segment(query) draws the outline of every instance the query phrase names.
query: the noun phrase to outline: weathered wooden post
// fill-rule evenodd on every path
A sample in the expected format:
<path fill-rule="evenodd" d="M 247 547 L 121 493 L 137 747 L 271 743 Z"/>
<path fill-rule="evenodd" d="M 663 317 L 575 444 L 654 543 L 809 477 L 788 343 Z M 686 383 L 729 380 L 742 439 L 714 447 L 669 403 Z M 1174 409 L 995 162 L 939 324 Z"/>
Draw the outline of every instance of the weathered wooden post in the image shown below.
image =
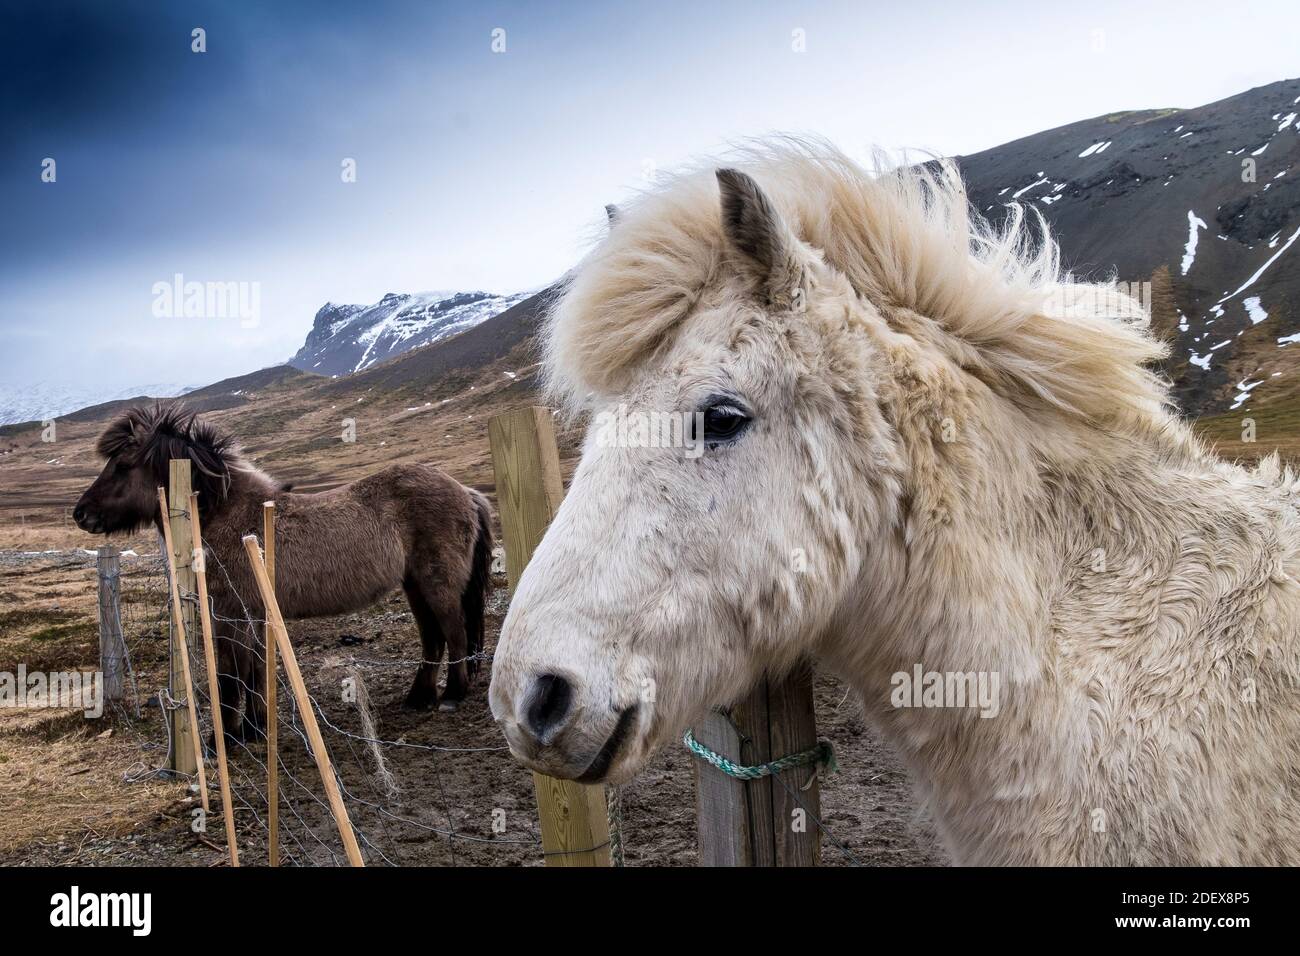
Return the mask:
<path fill-rule="evenodd" d="M 169 471 L 167 537 L 169 567 L 173 570 L 173 594 L 195 594 L 197 585 L 192 567 L 192 532 L 186 507 L 191 491 L 191 462 L 187 459 L 172 459 Z M 170 646 L 170 671 L 169 692 L 175 701 L 185 697 L 186 680 L 184 663 L 192 652 L 197 650 L 197 622 L 194 603 L 181 599 L 178 614 L 174 614 Z M 200 728 L 191 725 L 188 708 L 175 708 L 170 711 L 172 750 L 169 766 L 178 773 L 193 776 L 200 770 L 192 755 L 200 752 L 194 742 Z M 189 642 L 183 653 L 178 643 L 183 641 Z"/>
<path fill-rule="evenodd" d="M 564 494 L 551 410 L 528 406 L 494 417 L 488 426 L 510 590 L 512 594 L 526 565 L 560 506 Z M 610 866 L 609 826 L 604 786 L 580 784 L 533 773 L 547 866 Z"/>
<path fill-rule="evenodd" d="M 738 779 L 697 758 L 696 765 L 699 864 L 705 866 L 813 866 L 820 860 L 819 797 L 816 762 L 798 766 L 750 780 Z M 805 663 L 781 681 L 764 680 L 746 697 L 723 712 L 713 712 L 694 730 L 697 741 L 714 752 L 741 767 L 754 767 L 817 749 L 811 667 Z"/>
<path fill-rule="evenodd" d="M 163 518 L 164 543 L 167 555 L 173 637 L 172 648 L 179 660 L 180 677 L 176 679 L 172 696 L 174 701 L 178 693 L 185 702 L 186 720 L 183 725 L 185 735 L 172 737 L 173 769 L 180 774 L 181 753 L 188 754 L 190 759 L 184 763 L 193 767 L 204 813 L 209 812 L 209 801 L 207 792 L 197 713 L 196 693 L 194 688 L 190 663 L 188 632 L 179 582 L 179 574 L 173 555 L 174 543 L 168 514 L 177 514 L 178 509 L 169 506 L 165 490 L 160 485 L 157 490 L 160 514 Z M 189 514 L 181 508 L 180 514 Z M 186 557 L 192 563 L 192 554 Z"/>
<path fill-rule="evenodd" d="M 113 544 L 106 543 L 99 548 L 97 557 L 101 692 L 103 703 L 119 701 L 124 695 L 126 656 L 120 616 L 120 559 L 118 550 Z"/>

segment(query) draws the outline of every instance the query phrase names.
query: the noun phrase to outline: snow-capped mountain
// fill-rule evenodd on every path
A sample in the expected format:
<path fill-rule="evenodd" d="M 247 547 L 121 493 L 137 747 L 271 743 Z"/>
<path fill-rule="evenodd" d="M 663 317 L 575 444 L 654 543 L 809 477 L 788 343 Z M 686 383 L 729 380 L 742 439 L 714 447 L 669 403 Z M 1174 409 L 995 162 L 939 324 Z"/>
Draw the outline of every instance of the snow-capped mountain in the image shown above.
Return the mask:
<path fill-rule="evenodd" d="M 529 293 L 498 295 L 482 292 L 443 292 L 410 294 L 390 293 L 371 306 L 327 303 L 317 312 L 312 328 L 303 346 L 288 363 L 302 370 L 327 375 L 343 375 L 361 371 L 397 354 L 450 337 L 473 327 L 527 298 Z"/>
<path fill-rule="evenodd" d="M 1011 202 L 1037 209 L 1049 221 L 1060 244 L 1064 266 L 1083 276 L 1113 275 L 1125 283 L 1151 283 L 1153 326 L 1172 346 L 1167 368 L 1183 412 L 1194 415 L 1251 408 L 1251 404 L 1293 390 L 1300 382 L 1300 93 L 1300 80 L 1290 79 L 1258 88 L 1201 107 L 1115 113 L 1055 128 L 958 160 L 973 205 L 986 216 L 998 220 Z"/>
<path fill-rule="evenodd" d="M 192 390 L 194 386 L 155 383 L 126 387 L 118 385 L 97 385 L 84 383 L 60 384 L 43 382 L 27 385 L 14 385 L 0 384 L 0 425 L 52 419 L 94 405 L 117 400 L 146 396 L 158 398 L 179 396 Z"/>

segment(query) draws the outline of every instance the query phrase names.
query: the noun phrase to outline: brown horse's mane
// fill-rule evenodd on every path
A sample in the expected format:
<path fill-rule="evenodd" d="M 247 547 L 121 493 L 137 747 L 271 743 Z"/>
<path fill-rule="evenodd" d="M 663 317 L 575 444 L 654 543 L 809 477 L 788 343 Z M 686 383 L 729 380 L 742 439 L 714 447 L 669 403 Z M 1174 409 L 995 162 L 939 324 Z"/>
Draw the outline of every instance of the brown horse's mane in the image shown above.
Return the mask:
<path fill-rule="evenodd" d="M 193 483 L 203 502 L 222 504 L 228 496 L 234 471 L 253 471 L 253 467 L 244 457 L 236 439 L 200 418 L 179 402 L 156 402 L 152 405 L 132 407 L 115 418 L 98 440 L 95 451 L 106 459 L 121 455 L 130 465 L 146 467 L 161 483 L 166 484 L 170 460 L 188 458 L 194 466 Z"/>

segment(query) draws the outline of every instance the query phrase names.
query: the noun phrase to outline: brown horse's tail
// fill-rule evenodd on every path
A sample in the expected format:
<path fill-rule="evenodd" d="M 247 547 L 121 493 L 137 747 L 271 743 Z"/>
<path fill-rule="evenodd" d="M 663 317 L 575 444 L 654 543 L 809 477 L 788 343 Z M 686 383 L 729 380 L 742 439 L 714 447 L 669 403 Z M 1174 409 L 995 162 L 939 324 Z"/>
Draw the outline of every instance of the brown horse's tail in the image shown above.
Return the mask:
<path fill-rule="evenodd" d="M 468 669 L 471 674 L 476 673 L 479 668 L 484 638 L 484 615 L 486 602 L 491 583 L 490 570 L 493 540 L 492 536 L 490 507 L 486 499 L 478 492 L 471 492 L 478 514 L 477 530 L 472 554 L 470 575 L 461 599 L 467 639 Z"/>

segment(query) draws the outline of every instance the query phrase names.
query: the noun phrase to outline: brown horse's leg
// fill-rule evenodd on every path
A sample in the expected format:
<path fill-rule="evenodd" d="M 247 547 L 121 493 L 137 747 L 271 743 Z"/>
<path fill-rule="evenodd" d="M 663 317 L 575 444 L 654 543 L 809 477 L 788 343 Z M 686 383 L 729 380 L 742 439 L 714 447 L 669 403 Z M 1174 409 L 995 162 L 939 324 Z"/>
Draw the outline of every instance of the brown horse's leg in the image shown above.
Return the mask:
<path fill-rule="evenodd" d="M 448 667 L 445 691 L 439 709 L 443 711 L 455 711 L 464 699 L 470 683 L 468 658 L 470 654 L 464 616 L 459 596 L 439 602 L 433 608 L 446 636 L 448 653 Z"/>
<path fill-rule="evenodd" d="M 260 628 L 254 627 L 245 634 L 247 641 L 243 649 L 243 669 L 242 678 L 244 686 L 245 696 L 243 731 L 246 740 L 255 741 L 265 738 L 266 712 L 264 651 L 258 642 L 261 636 Z"/>
<path fill-rule="evenodd" d="M 405 707 L 422 710 L 435 706 L 438 702 L 437 685 L 439 667 L 444 651 L 444 636 L 437 617 L 421 593 L 418 583 L 408 577 L 402 584 L 420 632 L 422 648 L 422 662 L 418 670 L 412 687 L 404 703 Z"/>
<path fill-rule="evenodd" d="M 239 742 L 242 738 L 239 714 L 240 690 L 240 671 L 238 659 L 240 648 L 236 640 L 228 635 L 219 635 L 215 638 L 218 663 L 218 692 L 224 735 L 230 742 Z"/>

